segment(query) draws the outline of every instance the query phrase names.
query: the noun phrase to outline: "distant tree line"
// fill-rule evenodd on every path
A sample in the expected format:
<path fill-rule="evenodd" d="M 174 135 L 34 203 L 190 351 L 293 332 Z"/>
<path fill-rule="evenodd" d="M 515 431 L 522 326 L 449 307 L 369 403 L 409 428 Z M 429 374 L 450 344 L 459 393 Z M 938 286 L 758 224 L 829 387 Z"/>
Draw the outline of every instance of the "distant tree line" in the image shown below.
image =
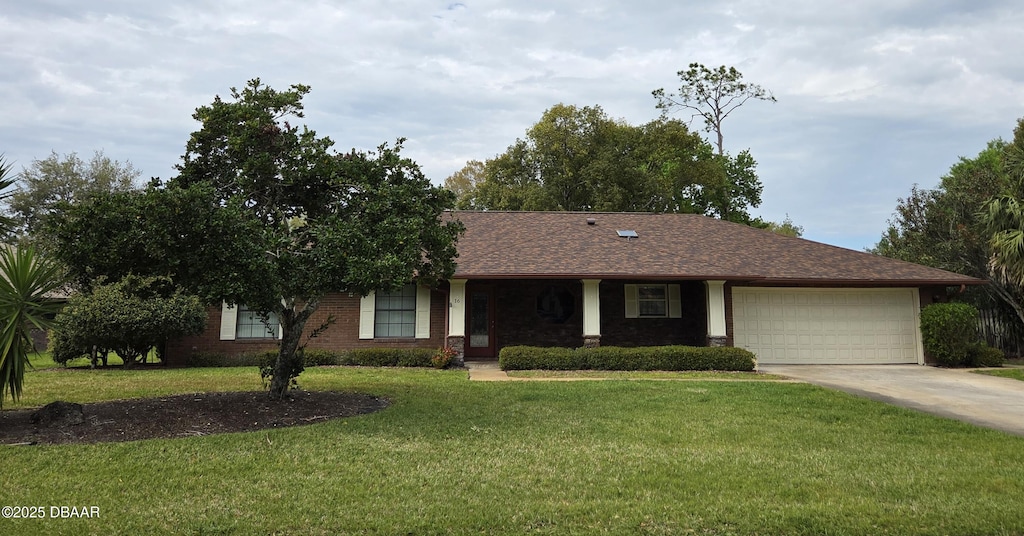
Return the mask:
<path fill-rule="evenodd" d="M 1024 119 L 1019 119 L 1011 141 L 994 139 L 974 158 L 961 157 L 935 187 L 929 189 L 914 185 L 907 197 L 899 199 L 889 226 L 872 252 L 881 255 L 944 269 L 988 280 L 988 285 L 967 289 L 961 298 L 983 309 L 996 309 L 1019 324 L 1024 322 L 1024 201 Z"/>
<path fill-rule="evenodd" d="M 725 118 L 750 99 L 775 101 L 768 90 L 742 81 L 742 74 L 733 68 L 710 69 L 697 63 L 678 73 L 681 83 L 679 90 L 667 94 L 663 88 L 653 91 L 661 117 L 639 126 L 611 117 L 598 105 L 581 107 L 562 103 L 547 109 L 538 121 L 502 153 L 484 161 L 474 160 L 446 179 L 444 186 L 456 194 L 458 209 L 505 210 L 656 212 L 693 213 L 764 228 L 797 237 L 804 231 L 790 220 L 780 223 L 766 222 L 752 216 L 750 210 L 760 205 L 763 187 L 756 172 L 757 163 L 747 149 L 733 156 L 724 150 L 722 128 Z M 676 110 L 687 110 L 704 119 L 705 129 L 716 137 L 714 146 L 689 129 L 688 122 L 668 117 Z"/>

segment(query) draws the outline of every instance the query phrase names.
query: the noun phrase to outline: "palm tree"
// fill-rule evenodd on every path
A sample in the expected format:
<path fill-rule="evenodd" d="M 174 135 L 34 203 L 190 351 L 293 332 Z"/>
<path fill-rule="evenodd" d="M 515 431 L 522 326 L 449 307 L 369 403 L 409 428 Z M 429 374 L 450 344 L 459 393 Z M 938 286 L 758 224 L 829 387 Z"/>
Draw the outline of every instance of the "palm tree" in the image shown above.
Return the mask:
<path fill-rule="evenodd" d="M 1009 283 L 1024 288 L 1024 119 L 1020 119 L 1016 128 L 1013 142 L 1007 145 L 1004 150 L 1003 167 L 1009 183 L 1008 193 L 992 198 L 985 206 L 981 216 L 986 228 L 993 251 L 989 267 L 996 276 Z"/>
<path fill-rule="evenodd" d="M 16 183 L 16 178 L 10 176 L 10 172 L 14 164 L 7 163 L 3 154 L 0 154 L 0 202 L 4 201 L 12 195 L 13 191 L 8 189 Z M 0 237 L 7 237 L 13 232 L 16 226 L 15 220 L 11 217 L 4 213 L 0 213 Z"/>
<path fill-rule="evenodd" d="M 9 246 L 0 246 L 0 321 L 3 327 L 0 333 L 0 408 L 9 390 L 12 399 L 17 402 L 22 392 L 25 369 L 32 346 L 30 335 L 32 329 L 47 329 L 50 324 L 49 318 L 61 307 L 49 295 L 61 287 L 61 265 L 37 254 L 33 248 L 16 248 Z"/>
<path fill-rule="evenodd" d="M 18 401 L 22 391 L 25 369 L 32 346 L 30 335 L 31 329 L 46 329 L 49 325 L 49 318 L 59 309 L 59 304 L 50 298 L 50 294 L 62 285 L 62 270 L 60 265 L 38 255 L 33 248 L 21 249 L 5 244 L 0 244 L 0 320 L 2 327 L 0 334 L 0 408 L 9 391 L 13 400 Z M 12 166 L 0 154 L 0 202 L 10 195 L 8 189 L 17 181 L 9 175 Z M 14 228 L 14 219 L 0 213 L 0 235 L 8 237 Z"/>

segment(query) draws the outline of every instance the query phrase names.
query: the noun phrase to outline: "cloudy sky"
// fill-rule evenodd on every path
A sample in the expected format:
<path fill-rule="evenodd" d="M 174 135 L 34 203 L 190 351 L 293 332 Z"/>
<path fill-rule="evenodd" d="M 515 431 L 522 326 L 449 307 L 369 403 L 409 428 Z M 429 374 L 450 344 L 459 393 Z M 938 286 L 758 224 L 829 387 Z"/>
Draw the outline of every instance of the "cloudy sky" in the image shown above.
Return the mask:
<path fill-rule="evenodd" d="M 991 138 L 1010 138 L 1017 119 L 1024 116 L 1024 8 L 1015 0 L 776 0 L 657 2 L 588 0 L 497 2 L 367 1 L 179 0 L 159 3 L 128 0 L 35 0 L 6 3 L 0 15 L 0 150 L 19 170 L 53 151 L 89 157 L 98 148 L 116 160 L 130 160 L 146 177 L 172 177 L 189 134 L 199 126 L 190 117 L 195 108 L 257 76 L 277 90 L 294 83 L 309 84 L 305 124 L 336 141 L 338 149 L 370 149 L 401 136 L 407 138 L 406 151 L 437 184 L 472 159 L 488 159 L 503 151 L 553 104 L 600 105 L 609 115 L 638 125 L 658 116 L 651 90 L 678 87 L 676 72 L 693 62 L 734 66 L 749 80 L 773 91 L 778 103 L 750 102 L 725 123 L 725 146 L 731 153 L 750 148 L 766 191 L 755 214 L 778 222 L 788 214 L 810 239 L 860 250 L 877 242 L 897 202 L 915 183 L 931 188 L 960 156 L 975 156 Z"/>

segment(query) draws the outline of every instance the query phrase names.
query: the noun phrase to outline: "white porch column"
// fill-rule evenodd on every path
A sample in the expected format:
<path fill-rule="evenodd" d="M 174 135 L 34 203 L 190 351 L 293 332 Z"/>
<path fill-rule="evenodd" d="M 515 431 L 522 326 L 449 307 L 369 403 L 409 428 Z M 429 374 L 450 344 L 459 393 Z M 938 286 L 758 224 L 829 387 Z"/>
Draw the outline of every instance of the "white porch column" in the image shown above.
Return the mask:
<path fill-rule="evenodd" d="M 450 279 L 449 284 L 449 297 L 448 331 L 445 343 L 449 347 L 455 350 L 456 354 L 453 358 L 453 365 L 458 366 L 464 365 L 465 349 L 466 302 L 466 279 Z"/>
<path fill-rule="evenodd" d="M 600 306 L 599 287 L 600 279 L 581 279 L 583 286 L 583 329 L 584 347 L 590 347 L 599 346 L 601 334 L 600 325 Z"/>
<path fill-rule="evenodd" d="M 448 337 L 465 337 L 465 332 L 466 313 L 465 294 L 467 280 L 463 279 L 453 279 L 449 281 L 450 285 L 449 305 Z"/>
<path fill-rule="evenodd" d="M 724 291 L 724 285 L 725 281 L 706 281 L 707 299 L 707 314 L 708 346 L 724 346 L 727 338 L 726 315 L 726 311 Z"/>

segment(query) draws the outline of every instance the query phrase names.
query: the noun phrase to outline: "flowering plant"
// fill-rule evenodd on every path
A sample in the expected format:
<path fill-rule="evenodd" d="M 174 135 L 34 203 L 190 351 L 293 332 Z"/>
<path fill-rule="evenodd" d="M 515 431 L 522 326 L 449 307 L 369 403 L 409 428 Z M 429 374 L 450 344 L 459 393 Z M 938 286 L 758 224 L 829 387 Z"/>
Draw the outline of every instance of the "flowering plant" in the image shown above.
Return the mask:
<path fill-rule="evenodd" d="M 453 348 L 449 346 L 443 346 L 437 350 L 431 358 L 431 363 L 435 368 L 442 369 L 448 366 L 451 362 L 453 358 L 457 355 L 457 351 Z"/>

